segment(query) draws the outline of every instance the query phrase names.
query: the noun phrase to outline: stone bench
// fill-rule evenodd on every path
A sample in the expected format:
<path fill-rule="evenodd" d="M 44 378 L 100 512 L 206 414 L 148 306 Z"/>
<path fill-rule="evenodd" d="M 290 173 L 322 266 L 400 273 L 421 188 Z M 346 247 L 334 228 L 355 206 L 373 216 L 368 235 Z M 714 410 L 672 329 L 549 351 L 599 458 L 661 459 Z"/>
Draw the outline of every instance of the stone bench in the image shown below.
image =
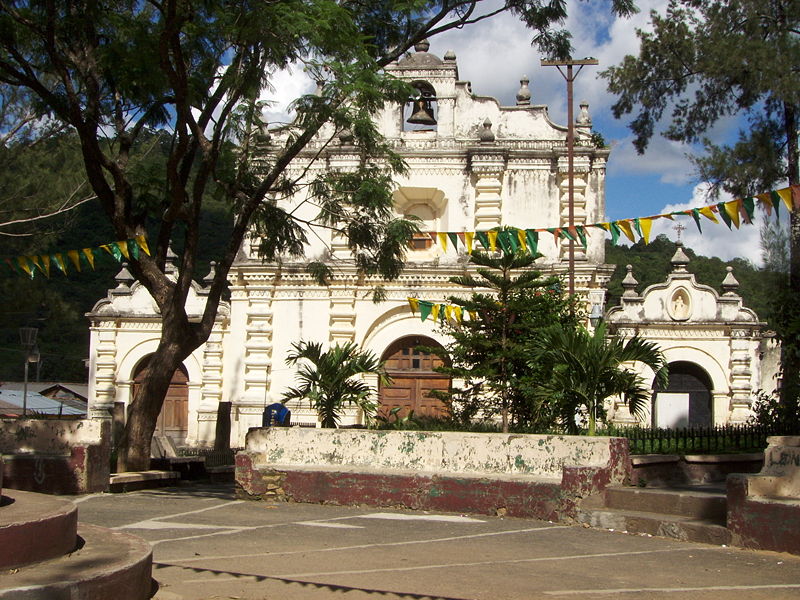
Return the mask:
<path fill-rule="evenodd" d="M 790 552 L 800 555 L 800 436 L 776 436 L 768 438 L 768 446 L 764 454 L 764 466 L 759 474 L 731 474 L 727 478 L 728 527 L 736 537 L 735 544 L 748 547 Z"/>
<path fill-rule="evenodd" d="M 109 483 L 110 462 L 110 421 L 79 419 L 72 420 L 28 419 L 3 419 L 0 423 L 0 453 L 3 457 L 3 485 L 8 488 L 45 493 L 68 494 L 77 494 L 107 491 Z"/>
<path fill-rule="evenodd" d="M 443 432 L 309 429 L 294 428 L 254 428 L 247 434 L 245 450 L 236 456 L 236 481 L 240 497 L 340 504 L 363 504 L 534 517 L 552 520 L 571 518 L 583 498 L 600 493 L 606 486 L 627 481 L 630 468 L 627 439 L 601 437 Z"/>

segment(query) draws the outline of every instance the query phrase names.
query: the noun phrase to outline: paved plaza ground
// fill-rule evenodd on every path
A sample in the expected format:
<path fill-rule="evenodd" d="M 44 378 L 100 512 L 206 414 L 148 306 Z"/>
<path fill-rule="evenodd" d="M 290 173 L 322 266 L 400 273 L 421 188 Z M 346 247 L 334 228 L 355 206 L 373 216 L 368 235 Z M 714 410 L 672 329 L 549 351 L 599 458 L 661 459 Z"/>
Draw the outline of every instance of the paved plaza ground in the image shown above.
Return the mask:
<path fill-rule="evenodd" d="M 125 493 L 76 497 L 80 521 L 132 532 L 152 542 L 154 553 L 153 575 L 160 585 L 156 600 L 203 599 L 279 600 L 341 598 L 349 600 L 376 599 L 495 600 L 544 598 L 591 599 L 630 598 L 772 600 L 800 598 L 800 557 L 779 553 L 749 551 L 527 520 L 476 515 L 440 514 L 378 508 L 236 501 L 232 485 L 195 485 Z"/>

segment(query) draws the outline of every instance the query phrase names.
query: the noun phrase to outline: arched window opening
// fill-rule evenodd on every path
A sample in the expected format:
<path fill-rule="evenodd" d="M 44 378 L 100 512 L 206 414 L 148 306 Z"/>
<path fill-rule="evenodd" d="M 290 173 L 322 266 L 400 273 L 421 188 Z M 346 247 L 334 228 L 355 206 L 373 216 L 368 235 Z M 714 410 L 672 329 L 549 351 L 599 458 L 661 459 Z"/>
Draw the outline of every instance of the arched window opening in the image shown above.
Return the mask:
<path fill-rule="evenodd" d="M 435 91 L 432 85 L 425 81 L 414 81 L 411 85 L 415 88 L 416 92 L 407 102 L 404 109 L 403 118 L 403 127 L 404 131 L 435 131 L 437 124 L 436 114 L 438 110 Z"/>

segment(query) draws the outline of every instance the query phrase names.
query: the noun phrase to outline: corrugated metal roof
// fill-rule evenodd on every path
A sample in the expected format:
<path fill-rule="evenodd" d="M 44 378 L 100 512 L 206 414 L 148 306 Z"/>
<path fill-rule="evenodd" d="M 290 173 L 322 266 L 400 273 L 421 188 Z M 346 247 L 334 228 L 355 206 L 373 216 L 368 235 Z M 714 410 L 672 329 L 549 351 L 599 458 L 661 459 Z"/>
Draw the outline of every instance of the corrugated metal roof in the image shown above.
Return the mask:
<path fill-rule="evenodd" d="M 28 390 L 27 397 L 25 398 L 27 411 L 33 413 L 53 415 L 63 414 L 64 415 L 82 415 L 86 414 L 86 410 L 75 407 L 44 396 L 36 392 Z M 16 416 L 22 414 L 23 398 L 23 391 L 11 390 L 0 390 L 0 413 Z"/>

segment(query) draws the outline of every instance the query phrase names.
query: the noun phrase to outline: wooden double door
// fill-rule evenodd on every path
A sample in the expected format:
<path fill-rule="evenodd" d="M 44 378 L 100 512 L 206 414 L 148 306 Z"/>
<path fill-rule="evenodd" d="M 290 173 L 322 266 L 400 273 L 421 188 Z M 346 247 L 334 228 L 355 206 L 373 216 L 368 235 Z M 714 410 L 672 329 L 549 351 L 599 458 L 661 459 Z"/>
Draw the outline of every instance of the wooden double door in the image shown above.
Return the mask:
<path fill-rule="evenodd" d="M 184 443 L 188 433 L 188 375 L 181 366 L 174 373 L 156 425 L 155 435 L 164 435 L 170 437 L 176 445 Z M 133 398 L 142 382 L 144 375 L 144 371 L 150 360 L 147 356 L 136 368 L 134 376 Z"/>
<path fill-rule="evenodd" d="M 446 405 L 442 401 L 430 396 L 431 391 L 436 390 L 448 391 L 451 379 L 446 375 L 433 370 L 444 364 L 441 358 L 432 353 L 419 349 L 419 346 L 435 347 L 440 346 L 435 340 L 422 336 L 410 336 L 399 339 L 390 346 L 383 355 L 387 372 L 393 381 L 391 385 L 379 387 L 380 404 L 379 413 L 387 416 L 393 408 L 399 407 L 398 417 L 403 417 L 413 410 L 415 415 L 436 416 L 444 416 L 448 413 Z"/>

